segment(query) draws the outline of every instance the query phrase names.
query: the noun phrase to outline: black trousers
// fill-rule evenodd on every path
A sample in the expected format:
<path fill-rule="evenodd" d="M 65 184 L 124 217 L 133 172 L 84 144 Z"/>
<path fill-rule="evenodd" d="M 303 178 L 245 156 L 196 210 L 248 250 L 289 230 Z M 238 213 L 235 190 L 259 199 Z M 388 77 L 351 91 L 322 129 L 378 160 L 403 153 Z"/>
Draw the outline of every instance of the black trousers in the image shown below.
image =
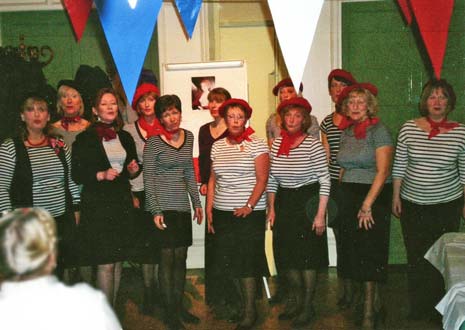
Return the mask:
<path fill-rule="evenodd" d="M 444 281 L 442 276 L 439 271 L 424 258 L 425 254 L 434 243 L 438 239 L 445 233 L 450 232 L 455 232 L 459 230 L 460 220 L 463 203 L 463 197 L 456 200 L 446 203 L 431 205 L 419 205 L 402 199 L 402 211 L 400 219 L 401 223 L 404 242 L 406 247 L 408 263 L 408 287 L 411 313 L 420 314 L 427 314 L 432 312 L 435 306 L 444 294 Z"/>

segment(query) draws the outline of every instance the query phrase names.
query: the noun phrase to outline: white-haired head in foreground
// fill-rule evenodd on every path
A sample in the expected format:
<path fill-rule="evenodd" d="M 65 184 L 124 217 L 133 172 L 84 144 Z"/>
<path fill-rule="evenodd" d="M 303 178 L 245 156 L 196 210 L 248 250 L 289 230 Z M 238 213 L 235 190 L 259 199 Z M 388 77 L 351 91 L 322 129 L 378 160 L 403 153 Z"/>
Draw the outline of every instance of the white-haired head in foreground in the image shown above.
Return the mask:
<path fill-rule="evenodd" d="M 0 219 L 0 267 L 1 277 L 8 280 L 21 280 L 33 277 L 49 274 L 52 272 L 56 264 L 56 244 L 57 242 L 55 221 L 48 211 L 40 208 L 21 208 L 8 213 Z"/>

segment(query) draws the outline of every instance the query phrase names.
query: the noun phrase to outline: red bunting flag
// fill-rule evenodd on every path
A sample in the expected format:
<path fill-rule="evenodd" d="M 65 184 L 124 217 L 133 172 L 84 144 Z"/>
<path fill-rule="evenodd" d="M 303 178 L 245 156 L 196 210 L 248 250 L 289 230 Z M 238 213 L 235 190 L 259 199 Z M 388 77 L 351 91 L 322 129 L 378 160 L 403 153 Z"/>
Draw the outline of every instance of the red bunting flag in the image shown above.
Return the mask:
<path fill-rule="evenodd" d="M 63 2 L 65 7 L 67 11 L 73 27 L 75 35 L 77 41 L 79 41 L 82 37 L 89 14 L 92 7 L 93 0 L 64 0 Z"/>
<path fill-rule="evenodd" d="M 408 0 L 397 0 L 399 6 L 407 23 L 408 26 L 410 26 L 412 21 L 412 15 Z"/>
<path fill-rule="evenodd" d="M 422 37 L 430 59 L 435 73 L 436 78 L 440 78 L 443 61 L 445 53 L 448 36 L 448 31 L 454 4 L 454 0 L 409 0 L 419 28 Z"/>

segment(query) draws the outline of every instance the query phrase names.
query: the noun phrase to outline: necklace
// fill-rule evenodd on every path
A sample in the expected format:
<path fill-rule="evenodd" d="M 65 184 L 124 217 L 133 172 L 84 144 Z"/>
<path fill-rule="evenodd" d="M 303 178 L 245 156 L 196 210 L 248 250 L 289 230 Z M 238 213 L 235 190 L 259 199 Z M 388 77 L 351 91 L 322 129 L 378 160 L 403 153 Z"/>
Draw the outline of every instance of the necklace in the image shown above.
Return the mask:
<path fill-rule="evenodd" d="M 45 135 L 42 140 L 41 140 L 37 143 L 32 143 L 29 138 L 28 136 L 27 140 L 28 144 L 32 147 L 37 147 L 43 145 L 47 138 Z"/>

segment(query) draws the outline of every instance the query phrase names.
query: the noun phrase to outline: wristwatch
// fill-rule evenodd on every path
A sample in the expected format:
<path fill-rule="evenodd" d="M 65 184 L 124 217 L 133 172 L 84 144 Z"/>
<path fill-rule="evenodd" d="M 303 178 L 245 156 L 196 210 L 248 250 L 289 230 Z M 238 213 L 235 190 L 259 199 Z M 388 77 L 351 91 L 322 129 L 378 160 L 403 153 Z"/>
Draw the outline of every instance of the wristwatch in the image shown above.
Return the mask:
<path fill-rule="evenodd" d="M 252 204 L 248 203 L 247 202 L 246 207 L 247 207 L 251 209 L 253 211 L 254 210 L 254 206 Z"/>

